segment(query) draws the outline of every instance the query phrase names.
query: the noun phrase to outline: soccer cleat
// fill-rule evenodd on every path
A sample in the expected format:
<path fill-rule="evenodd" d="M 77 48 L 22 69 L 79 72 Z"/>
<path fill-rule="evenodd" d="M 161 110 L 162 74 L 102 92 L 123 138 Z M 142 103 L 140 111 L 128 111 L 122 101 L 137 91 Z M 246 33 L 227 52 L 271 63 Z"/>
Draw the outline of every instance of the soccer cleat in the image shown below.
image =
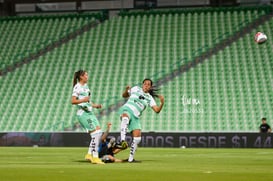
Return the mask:
<path fill-rule="evenodd" d="M 91 154 L 86 154 L 85 156 L 85 160 L 92 162 L 93 158 Z"/>
<path fill-rule="evenodd" d="M 122 141 L 122 143 L 121 144 L 123 149 L 127 149 L 128 147 L 128 143 L 126 141 Z"/>
<path fill-rule="evenodd" d="M 127 142 L 123 140 L 123 141 L 120 142 L 115 145 L 115 147 L 123 150 L 128 148 L 128 143 Z"/>
<path fill-rule="evenodd" d="M 92 163 L 95 164 L 105 164 L 105 163 L 101 161 L 101 159 L 94 157 L 93 158 Z"/>
<path fill-rule="evenodd" d="M 122 162 L 135 163 L 141 163 L 141 161 L 133 159 L 132 161 L 129 161 L 129 159 L 126 159 L 122 160 Z"/>
<path fill-rule="evenodd" d="M 134 160 L 130 161 L 128 160 L 129 163 L 141 163 L 141 161 L 133 159 Z"/>

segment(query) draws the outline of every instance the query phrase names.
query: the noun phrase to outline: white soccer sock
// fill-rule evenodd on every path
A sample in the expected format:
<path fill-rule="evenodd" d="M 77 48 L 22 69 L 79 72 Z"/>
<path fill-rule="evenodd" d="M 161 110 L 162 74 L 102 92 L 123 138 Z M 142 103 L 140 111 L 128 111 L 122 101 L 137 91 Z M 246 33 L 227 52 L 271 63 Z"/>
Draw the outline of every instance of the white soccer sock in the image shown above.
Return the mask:
<path fill-rule="evenodd" d="M 90 154 L 94 157 L 98 157 L 98 150 L 102 134 L 101 130 L 97 130 L 95 131 L 90 134 L 91 138 L 90 145 L 89 144 L 88 154 Z"/>
<path fill-rule="evenodd" d="M 129 159 L 128 160 L 129 162 L 133 161 L 135 152 L 139 143 L 140 143 L 141 139 L 141 137 L 133 137 L 133 141 L 131 145 Z"/>
<path fill-rule="evenodd" d="M 122 117 L 121 120 L 121 124 L 120 125 L 121 129 L 120 134 L 120 138 L 121 140 L 125 140 L 126 135 L 127 131 L 127 129 L 129 122 L 129 118 L 127 117 Z"/>

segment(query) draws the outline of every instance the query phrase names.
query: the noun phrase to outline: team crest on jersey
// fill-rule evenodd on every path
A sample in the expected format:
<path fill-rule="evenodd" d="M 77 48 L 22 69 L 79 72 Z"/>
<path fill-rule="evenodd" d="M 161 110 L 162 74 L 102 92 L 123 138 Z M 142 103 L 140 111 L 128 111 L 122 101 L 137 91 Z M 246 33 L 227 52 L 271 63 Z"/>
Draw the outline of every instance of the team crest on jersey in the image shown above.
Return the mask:
<path fill-rule="evenodd" d="M 90 96 L 91 94 L 89 89 L 88 88 L 84 88 L 83 91 L 84 94 Z"/>
<path fill-rule="evenodd" d="M 138 99 L 141 100 L 143 101 L 141 102 L 145 102 L 145 104 L 150 104 L 150 97 L 149 96 L 145 94 L 140 94 L 142 95 L 139 95 Z M 145 106 L 146 106 L 147 105 L 145 105 Z"/>

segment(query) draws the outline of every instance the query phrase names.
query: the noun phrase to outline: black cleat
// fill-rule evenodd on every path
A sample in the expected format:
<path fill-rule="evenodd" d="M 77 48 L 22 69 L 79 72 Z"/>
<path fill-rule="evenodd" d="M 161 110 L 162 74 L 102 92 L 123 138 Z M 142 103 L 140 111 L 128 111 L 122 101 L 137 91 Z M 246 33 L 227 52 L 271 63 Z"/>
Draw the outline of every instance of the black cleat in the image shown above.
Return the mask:
<path fill-rule="evenodd" d="M 128 143 L 125 141 L 120 141 L 122 142 L 116 143 L 115 148 L 121 149 L 124 150 L 128 148 Z"/>
<path fill-rule="evenodd" d="M 123 161 L 122 159 L 122 162 L 135 163 L 141 163 L 141 161 L 133 159 L 132 161 L 128 161 L 128 159 L 124 159 Z"/>

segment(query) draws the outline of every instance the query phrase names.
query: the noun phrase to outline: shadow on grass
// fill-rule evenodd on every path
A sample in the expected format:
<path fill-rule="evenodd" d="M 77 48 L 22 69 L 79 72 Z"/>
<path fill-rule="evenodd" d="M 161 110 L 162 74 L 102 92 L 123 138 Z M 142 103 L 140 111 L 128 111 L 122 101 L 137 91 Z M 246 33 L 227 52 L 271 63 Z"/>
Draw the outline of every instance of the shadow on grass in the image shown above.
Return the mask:
<path fill-rule="evenodd" d="M 136 160 L 136 161 L 131 163 L 131 162 L 126 161 L 120 162 L 116 162 L 119 164 L 127 164 L 125 163 L 130 164 L 135 164 L 144 163 L 151 162 L 149 163 L 154 162 L 154 163 L 157 162 L 161 162 L 158 160 Z M 90 164 L 90 161 L 84 160 L 74 160 L 73 162 L 81 163 L 85 163 Z"/>

